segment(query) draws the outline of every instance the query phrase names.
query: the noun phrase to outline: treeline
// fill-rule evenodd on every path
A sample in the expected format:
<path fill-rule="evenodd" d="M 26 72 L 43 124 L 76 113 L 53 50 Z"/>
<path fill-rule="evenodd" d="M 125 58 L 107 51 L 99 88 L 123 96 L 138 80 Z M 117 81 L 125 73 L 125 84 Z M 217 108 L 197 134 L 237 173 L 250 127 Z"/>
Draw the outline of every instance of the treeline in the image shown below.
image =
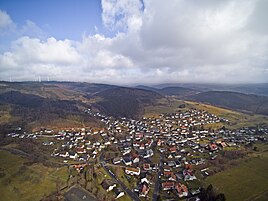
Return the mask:
<path fill-rule="evenodd" d="M 223 193 L 217 194 L 212 185 L 211 184 L 205 189 L 206 188 L 201 188 L 201 192 L 199 197 L 201 201 L 226 201 L 225 195 Z"/>

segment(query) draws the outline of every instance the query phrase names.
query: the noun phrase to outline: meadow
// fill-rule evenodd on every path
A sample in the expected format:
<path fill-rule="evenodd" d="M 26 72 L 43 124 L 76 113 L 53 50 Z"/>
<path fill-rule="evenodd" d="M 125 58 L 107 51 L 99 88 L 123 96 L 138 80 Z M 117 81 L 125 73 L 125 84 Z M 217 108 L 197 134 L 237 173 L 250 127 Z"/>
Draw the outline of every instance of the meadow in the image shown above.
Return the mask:
<path fill-rule="evenodd" d="M 27 159 L 21 157 L 10 153 L 6 151 L 0 150 L 0 187 L 1 200 L 7 200 L 11 201 L 16 200 L 25 201 L 29 200 L 33 201 L 42 199 L 43 197 L 48 195 L 56 191 L 58 186 L 65 186 L 68 176 L 67 167 L 55 168 L 47 167 L 39 163 L 35 163 L 31 165 L 27 165 Z"/>
<path fill-rule="evenodd" d="M 264 144 L 257 145 L 259 151 L 250 154 L 245 160 L 241 160 L 240 164 L 237 166 L 209 177 L 205 181 L 206 185 L 212 184 L 216 190 L 216 191 L 224 193 L 227 201 L 262 201 L 267 200 L 268 188 L 268 143 Z"/>

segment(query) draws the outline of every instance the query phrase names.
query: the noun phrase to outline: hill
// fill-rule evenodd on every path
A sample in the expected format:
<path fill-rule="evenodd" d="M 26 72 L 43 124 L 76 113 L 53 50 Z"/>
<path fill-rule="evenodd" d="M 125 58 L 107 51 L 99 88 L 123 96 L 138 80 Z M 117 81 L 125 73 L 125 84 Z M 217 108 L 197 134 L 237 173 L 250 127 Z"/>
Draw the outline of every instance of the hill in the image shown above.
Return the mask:
<path fill-rule="evenodd" d="M 161 84 L 152 86 L 152 88 L 161 89 L 161 88 L 170 87 L 182 87 L 187 88 L 194 89 L 201 92 L 210 91 L 227 91 L 238 92 L 248 94 L 252 94 L 264 96 L 268 96 L 268 83 L 264 83 L 244 84 L 217 84 L 207 83 L 209 84 L 201 83 L 164 83 L 166 84 Z"/>
<path fill-rule="evenodd" d="M 249 112 L 253 114 L 259 114 L 268 115 L 268 97 L 249 94 L 245 94 L 237 92 L 221 91 L 207 91 L 209 92 L 204 92 L 193 95 L 187 97 L 188 100 L 191 100 L 199 102 L 207 103 L 218 106 L 229 108 L 246 112 Z"/>
<path fill-rule="evenodd" d="M 183 97 L 195 94 L 201 91 L 195 89 L 183 87 L 177 86 L 170 86 L 161 88 L 157 88 L 141 85 L 140 85 L 135 88 L 137 88 L 147 90 L 154 91 L 166 96 L 175 96 L 180 98 Z"/>
<path fill-rule="evenodd" d="M 93 125 L 98 125 L 100 121 L 85 116 L 84 109 L 89 108 L 95 109 L 102 112 L 102 113 L 118 117 L 140 118 L 144 113 L 144 107 L 147 105 L 153 105 L 162 95 L 152 91 L 140 89 L 121 87 L 113 85 L 87 83 L 65 82 L 0 82 L 0 130 L 3 132 L 13 126 L 22 127 L 28 130 L 31 130 L 39 127 L 67 127 Z"/>
<path fill-rule="evenodd" d="M 65 127 L 80 126 L 98 124 L 97 120 L 87 117 L 82 111 L 87 108 L 87 105 L 78 100 L 64 100 L 58 99 L 46 98 L 36 95 L 28 94 L 17 91 L 10 91 L 0 94 L 0 106 L 2 111 L 1 116 L 4 115 L 9 117 L 8 121 L 0 121 L 0 128 L 1 132 L 4 132 L 15 126 L 16 127 L 21 127 L 27 130 L 31 130 L 39 127 Z"/>
<path fill-rule="evenodd" d="M 119 87 L 115 85 L 101 84 L 95 83 L 77 82 L 56 82 L 55 84 L 58 86 L 64 87 L 71 90 L 84 93 L 85 94 L 88 96 L 91 95 L 91 96 L 95 95 L 95 94 L 109 89 L 113 89 Z"/>
<path fill-rule="evenodd" d="M 183 97 L 191 95 L 198 93 L 198 91 L 193 89 L 182 87 L 164 87 L 166 88 L 159 89 L 158 92 L 159 92 L 166 95 L 171 96 Z"/>
<path fill-rule="evenodd" d="M 122 87 L 117 87 L 119 88 L 110 89 L 100 92 L 95 95 L 95 98 L 99 97 L 102 99 L 93 105 L 106 114 L 118 117 L 137 118 L 141 117 L 143 115 L 144 111 L 144 107 L 148 105 L 154 105 L 158 99 L 164 98 L 163 97 L 163 96 L 156 92 L 147 90 L 132 88 Z"/>

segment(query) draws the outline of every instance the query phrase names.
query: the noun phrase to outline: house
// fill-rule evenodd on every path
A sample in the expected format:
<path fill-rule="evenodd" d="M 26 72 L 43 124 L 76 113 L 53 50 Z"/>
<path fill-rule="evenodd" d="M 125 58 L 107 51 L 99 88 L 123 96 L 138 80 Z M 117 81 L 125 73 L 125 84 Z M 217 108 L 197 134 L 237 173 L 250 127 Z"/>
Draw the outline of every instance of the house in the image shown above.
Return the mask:
<path fill-rule="evenodd" d="M 166 181 L 162 183 L 162 189 L 165 190 L 169 190 L 174 189 L 175 184 L 174 183 L 173 181 Z"/>
<path fill-rule="evenodd" d="M 145 183 L 149 184 L 150 183 L 148 179 L 146 178 L 148 177 L 144 177 L 142 178 L 141 179 L 141 183 Z"/>
<path fill-rule="evenodd" d="M 69 158 L 72 159 L 76 159 L 78 156 L 79 155 L 75 152 L 70 151 L 69 154 Z"/>
<path fill-rule="evenodd" d="M 113 159 L 113 164 L 119 164 L 122 160 L 122 158 L 121 157 L 117 157 Z"/>
<path fill-rule="evenodd" d="M 138 167 L 136 168 L 132 167 L 128 167 L 125 169 L 125 173 L 127 174 L 134 175 L 140 175 L 140 168 Z"/>
<path fill-rule="evenodd" d="M 193 171 L 188 170 L 184 170 L 183 173 L 185 182 L 186 181 L 191 181 L 196 179 L 195 175 L 191 172 Z"/>
<path fill-rule="evenodd" d="M 144 182 L 145 183 L 142 183 L 139 196 L 144 197 L 146 197 L 147 196 L 150 189 L 148 183 Z"/>
<path fill-rule="evenodd" d="M 164 171 L 164 177 L 169 180 L 172 181 L 176 181 L 176 177 L 174 173 L 169 171 Z"/>
<path fill-rule="evenodd" d="M 224 141 L 220 141 L 216 143 L 223 148 L 227 147 L 226 143 Z"/>
<path fill-rule="evenodd" d="M 137 163 L 141 160 L 139 160 L 139 155 L 138 154 L 134 154 L 133 153 L 132 158 L 133 163 Z"/>
<path fill-rule="evenodd" d="M 170 153 L 175 153 L 177 149 L 176 148 L 174 145 L 173 147 L 169 148 Z"/>
<path fill-rule="evenodd" d="M 188 189 L 187 188 L 184 184 L 178 183 L 175 185 L 176 192 L 177 190 L 178 195 L 180 198 L 188 196 Z"/>
<path fill-rule="evenodd" d="M 135 135 L 135 139 L 138 140 L 142 139 L 143 137 L 143 133 L 138 133 Z"/>
<path fill-rule="evenodd" d="M 73 165 L 73 168 L 77 170 L 79 172 L 83 170 L 86 165 L 87 167 L 87 164 L 76 164 L 78 165 Z"/>
<path fill-rule="evenodd" d="M 115 194 L 115 199 L 117 199 L 125 195 L 124 191 L 120 190 L 122 189 L 116 187 L 116 188 L 113 189 L 113 191 Z"/>
<path fill-rule="evenodd" d="M 124 162 L 126 166 L 128 166 L 132 165 L 132 161 L 130 157 L 123 157 L 123 162 Z"/>
<path fill-rule="evenodd" d="M 65 158 L 69 156 L 69 152 L 65 152 L 65 154 L 62 154 L 58 155 Z"/>
<path fill-rule="evenodd" d="M 172 170 L 171 167 L 167 166 L 165 166 L 163 167 L 164 171 L 171 171 Z"/>
<path fill-rule="evenodd" d="M 144 157 L 144 158 L 148 158 L 152 156 L 153 156 L 154 153 L 152 149 L 148 149 L 150 150 L 146 150 Z"/>
<path fill-rule="evenodd" d="M 116 182 L 115 184 L 112 180 L 108 179 L 107 179 L 103 180 L 103 182 L 101 184 L 102 187 L 108 192 L 112 190 L 116 187 Z"/>
<path fill-rule="evenodd" d="M 167 165 L 171 167 L 177 166 L 176 165 L 175 161 L 169 161 L 168 160 Z"/>
<path fill-rule="evenodd" d="M 215 143 L 211 143 L 213 144 L 209 144 L 209 148 L 212 152 L 213 151 L 217 150 L 218 147 L 217 146 Z"/>
<path fill-rule="evenodd" d="M 146 171 L 148 171 L 152 170 L 152 168 L 150 164 L 148 163 L 144 163 L 143 165 L 143 169 Z"/>

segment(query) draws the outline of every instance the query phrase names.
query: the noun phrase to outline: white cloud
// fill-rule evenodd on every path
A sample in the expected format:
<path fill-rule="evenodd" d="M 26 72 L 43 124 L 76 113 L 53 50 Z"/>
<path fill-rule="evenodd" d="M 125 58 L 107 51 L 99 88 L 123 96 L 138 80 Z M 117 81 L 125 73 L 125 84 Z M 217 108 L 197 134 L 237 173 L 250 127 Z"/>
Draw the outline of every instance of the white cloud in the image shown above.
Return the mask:
<path fill-rule="evenodd" d="M 29 75 L 36 75 L 49 76 L 53 79 L 82 81 L 99 82 L 122 84 L 172 82 L 219 82 L 223 83 L 240 82 L 268 82 L 268 76 L 268 42 L 267 13 L 263 7 L 268 6 L 267 0 L 250 0 L 222 1 L 206 0 L 199 2 L 192 0 L 171 0 L 163 2 L 162 0 L 144 0 L 144 10 L 142 9 L 143 3 L 139 0 L 102 0 L 102 17 L 104 25 L 117 34 L 113 37 L 107 37 L 100 34 L 84 36 L 82 41 L 60 40 L 53 38 L 42 40 L 35 37 L 21 37 L 14 42 L 11 50 L 0 54 L 0 78 L 5 79 L 6 74 L 11 73 L 19 79 L 30 79 Z"/>
<path fill-rule="evenodd" d="M 26 20 L 25 24 L 18 30 L 17 29 L 17 33 L 21 36 L 27 36 L 32 37 L 45 38 L 46 34 L 43 30 L 32 21 L 30 20 Z"/>
<path fill-rule="evenodd" d="M 9 15 L 4 11 L 0 10 L 0 29 L 6 28 L 11 26 L 13 23 L 13 22 Z"/>
<path fill-rule="evenodd" d="M 7 36 L 11 33 L 14 33 L 15 28 L 16 30 L 16 26 L 15 24 L 12 20 L 10 16 L 4 11 L 3 12 L 0 8 L 0 37 Z"/>
<path fill-rule="evenodd" d="M 138 29 L 141 25 L 142 22 L 141 19 L 142 2 L 139 0 L 102 0 L 102 18 L 104 25 L 108 28 L 112 30 L 118 29 L 121 30 L 134 29 Z"/>

